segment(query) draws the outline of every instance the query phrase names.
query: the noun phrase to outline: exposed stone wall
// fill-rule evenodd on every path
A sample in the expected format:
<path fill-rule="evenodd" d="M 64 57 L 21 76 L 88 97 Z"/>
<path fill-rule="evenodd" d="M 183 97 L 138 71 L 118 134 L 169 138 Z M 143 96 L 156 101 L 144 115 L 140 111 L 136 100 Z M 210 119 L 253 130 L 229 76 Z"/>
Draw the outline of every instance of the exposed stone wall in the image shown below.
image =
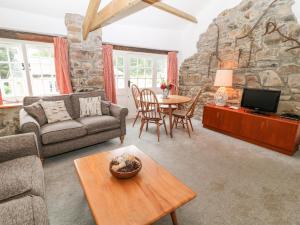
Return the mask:
<path fill-rule="evenodd" d="M 67 36 L 69 43 L 69 53 L 70 67 L 71 79 L 74 92 L 83 91 L 88 91 L 92 90 L 103 89 L 103 74 L 102 51 L 102 37 L 101 28 L 93 32 L 89 33 L 87 40 L 84 41 L 82 37 L 82 25 L 84 17 L 80 15 L 76 14 L 69 14 L 69 13 L 65 15 L 65 22 L 67 29 Z"/>
<path fill-rule="evenodd" d="M 2 136 L 11 135 L 15 134 L 19 132 L 19 112 L 21 108 L 22 107 L 18 107 L 14 108 L 0 109 L 0 137 Z"/>
<path fill-rule="evenodd" d="M 197 45 L 197 53 L 184 61 L 180 69 L 179 81 L 181 94 L 188 95 L 194 95 L 200 87 L 206 89 L 201 96 L 201 100 L 197 112 L 199 118 L 202 114 L 202 106 L 208 102 L 212 102 L 216 89 L 213 85 L 216 69 L 221 68 L 234 69 L 234 82 L 233 87 L 230 93 L 230 103 L 239 104 L 243 87 L 249 87 L 273 89 L 282 89 L 282 94 L 278 112 L 287 111 L 294 112 L 300 114 L 300 48 L 287 51 L 287 49 L 297 46 L 297 43 L 293 41 L 288 41 L 277 32 L 272 32 L 274 27 L 269 23 L 268 34 L 265 35 L 268 22 L 276 22 L 281 33 L 290 37 L 300 40 L 300 27 L 292 10 L 293 0 L 278 0 L 267 10 L 265 15 L 258 22 L 258 20 L 273 0 L 243 0 L 238 6 L 232 9 L 223 11 L 201 36 Z M 244 36 L 250 32 L 249 37 L 243 38 L 236 41 L 236 38 Z M 219 28 L 219 42 L 217 42 L 218 36 L 218 26 Z M 251 31 L 254 26 L 253 33 Z"/>

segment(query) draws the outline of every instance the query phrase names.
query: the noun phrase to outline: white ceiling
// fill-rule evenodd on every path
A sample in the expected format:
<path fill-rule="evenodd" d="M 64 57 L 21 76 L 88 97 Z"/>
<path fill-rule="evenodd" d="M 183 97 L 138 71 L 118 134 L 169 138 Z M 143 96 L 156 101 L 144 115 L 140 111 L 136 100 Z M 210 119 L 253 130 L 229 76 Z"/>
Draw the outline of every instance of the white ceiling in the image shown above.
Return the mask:
<path fill-rule="evenodd" d="M 27 12 L 35 14 L 39 14 L 50 17 L 59 18 L 63 18 L 65 13 L 78 13 L 84 15 L 88 4 L 89 0 L 0 0 L 0 7 L 3 7 Z M 152 27 L 164 28 L 169 29 L 181 29 L 185 27 L 190 22 L 169 14 L 151 6 L 128 17 L 123 19 L 118 22 L 119 24 L 123 24 L 135 26 Z M 182 10 L 195 16 L 207 5 L 209 4 L 209 1 L 197 0 L 163 0 L 161 1 L 167 3 L 172 6 Z M 109 0 L 102 0 L 100 8 L 102 8 L 111 1 Z"/>

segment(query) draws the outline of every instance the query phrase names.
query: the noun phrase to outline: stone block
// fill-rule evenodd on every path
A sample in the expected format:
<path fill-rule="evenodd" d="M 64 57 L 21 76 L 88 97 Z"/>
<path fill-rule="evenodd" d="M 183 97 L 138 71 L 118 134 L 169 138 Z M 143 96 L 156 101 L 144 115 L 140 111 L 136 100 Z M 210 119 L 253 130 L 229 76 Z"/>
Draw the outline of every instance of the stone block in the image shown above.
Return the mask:
<path fill-rule="evenodd" d="M 291 74 L 293 75 L 289 75 L 288 79 L 288 83 L 289 87 L 294 88 L 300 88 L 300 74 Z"/>
<path fill-rule="evenodd" d="M 267 87 L 279 87 L 283 86 L 283 84 L 278 74 L 275 72 L 271 70 L 267 70 L 265 71 L 264 71 L 259 74 L 262 86 Z"/>

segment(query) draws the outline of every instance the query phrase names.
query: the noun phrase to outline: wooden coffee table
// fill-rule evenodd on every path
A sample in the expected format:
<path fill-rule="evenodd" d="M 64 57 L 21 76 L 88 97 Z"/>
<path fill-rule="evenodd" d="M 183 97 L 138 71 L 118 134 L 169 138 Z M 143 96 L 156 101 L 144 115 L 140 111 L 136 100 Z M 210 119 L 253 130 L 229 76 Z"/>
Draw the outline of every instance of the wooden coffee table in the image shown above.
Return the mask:
<path fill-rule="evenodd" d="M 153 223 L 168 214 L 170 214 L 174 225 L 178 224 L 176 217 L 175 210 L 196 197 L 196 193 L 194 192 L 152 159 L 134 146 L 130 146 L 111 151 L 100 153 L 75 160 L 75 166 L 78 174 L 87 200 L 97 225 L 148 225 Z M 139 174 L 133 178 L 126 180 L 121 180 L 112 176 L 109 171 L 109 163 L 114 156 L 121 154 L 127 152 L 134 154 L 141 159 L 143 166 Z"/>

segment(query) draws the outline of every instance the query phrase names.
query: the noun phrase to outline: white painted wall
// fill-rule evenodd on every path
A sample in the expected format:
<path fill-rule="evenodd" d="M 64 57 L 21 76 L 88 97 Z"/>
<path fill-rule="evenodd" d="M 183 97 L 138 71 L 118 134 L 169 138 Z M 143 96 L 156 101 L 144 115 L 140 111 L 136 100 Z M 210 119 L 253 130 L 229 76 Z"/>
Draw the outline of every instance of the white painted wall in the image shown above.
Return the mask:
<path fill-rule="evenodd" d="M 299 23 L 300 23 L 300 0 L 295 0 L 295 3 L 293 7 L 294 14 L 295 14 L 297 18 Z"/>
<path fill-rule="evenodd" d="M 0 27 L 7 29 L 13 29 L 21 31 L 34 32 L 46 34 L 53 34 L 62 35 L 66 34 L 66 30 L 64 20 L 53 17 L 45 16 L 43 15 L 30 13 L 23 11 L 0 7 Z"/>
<path fill-rule="evenodd" d="M 116 23 L 103 28 L 103 42 L 107 42 L 117 44 L 137 47 L 141 47 L 165 50 L 180 50 L 180 44 L 181 38 L 179 30 L 147 27 L 128 26 Z M 30 13 L 23 11 L 6 8 L 0 8 L 0 28 L 13 29 L 22 31 L 35 32 L 46 34 L 65 35 L 67 31 L 65 27 L 64 18 L 44 16 L 44 15 Z"/>

